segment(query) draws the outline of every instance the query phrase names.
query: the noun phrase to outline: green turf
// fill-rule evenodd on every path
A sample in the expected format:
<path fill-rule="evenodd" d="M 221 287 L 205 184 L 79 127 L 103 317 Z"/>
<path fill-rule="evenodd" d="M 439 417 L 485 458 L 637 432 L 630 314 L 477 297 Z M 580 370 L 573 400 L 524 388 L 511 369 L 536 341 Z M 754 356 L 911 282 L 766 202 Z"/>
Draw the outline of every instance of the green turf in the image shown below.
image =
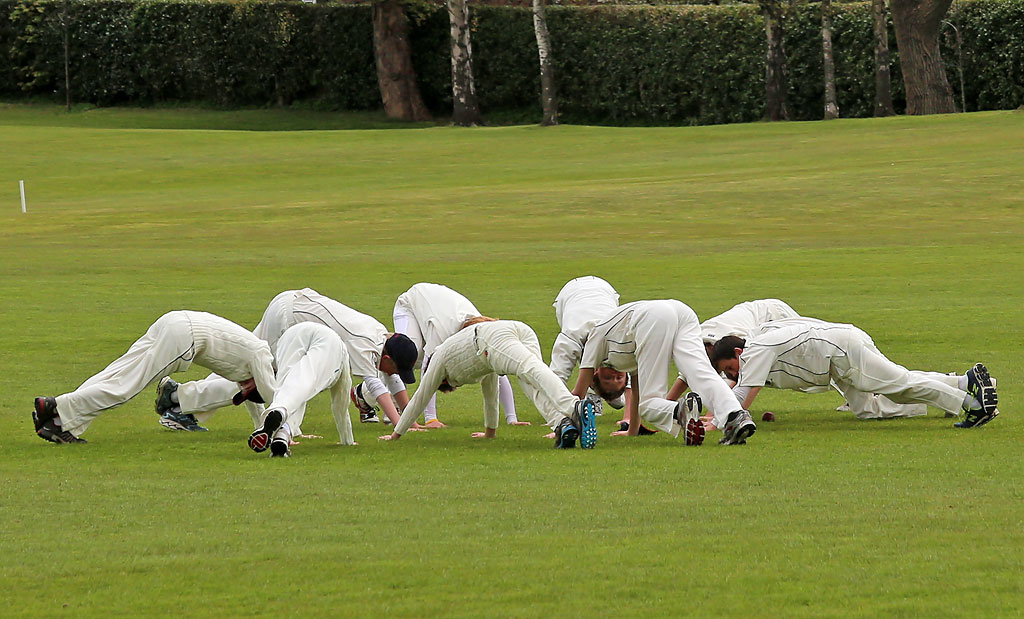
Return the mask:
<path fill-rule="evenodd" d="M 1012 112 L 933 117 L 690 128 L 524 128 L 277 131 L 273 128 L 349 128 L 363 121 L 298 118 L 272 109 L 243 125 L 226 112 L 101 110 L 61 114 L 45 107 L 0 107 L 0 317 L 0 594 L 7 615 L 615 616 L 1010 616 L 1024 608 L 1020 389 L 1024 251 L 1024 114 Z M 53 446 L 32 436 L 30 398 L 69 391 L 120 353 L 165 310 L 206 309 L 252 327 L 276 292 L 308 285 L 389 323 L 394 298 L 415 281 L 437 281 L 463 292 L 487 314 L 526 321 L 549 347 L 557 330 L 550 304 L 565 280 L 585 273 L 604 276 L 628 299 L 678 297 L 707 318 L 742 300 L 779 296 L 805 315 L 858 324 L 891 358 L 913 368 L 949 371 L 984 360 L 999 380 L 1001 418 L 977 431 L 955 431 L 939 412 L 907 421 L 861 422 L 835 410 L 837 396 L 763 392 L 754 408 L 778 413 L 743 447 L 687 447 L 663 435 L 642 439 L 609 439 L 613 414 L 600 419 L 602 437 L 595 451 L 555 452 L 539 427 L 501 428 L 495 442 L 474 441 L 468 434 L 482 426 L 479 390 L 470 386 L 439 400 L 448 429 L 378 444 L 379 426 L 356 425 L 357 448 L 340 448 L 323 395 L 310 408 L 303 428 L 328 437 L 299 445 L 288 462 L 259 457 L 246 449 L 247 414 L 224 410 L 204 435 L 170 433 L 156 425 L 151 390 L 93 423 L 84 446 Z M 519 392 L 520 417 L 538 424 L 541 418 Z M 17 182 L 26 180 L 29 213 L 20 213 Z"/>

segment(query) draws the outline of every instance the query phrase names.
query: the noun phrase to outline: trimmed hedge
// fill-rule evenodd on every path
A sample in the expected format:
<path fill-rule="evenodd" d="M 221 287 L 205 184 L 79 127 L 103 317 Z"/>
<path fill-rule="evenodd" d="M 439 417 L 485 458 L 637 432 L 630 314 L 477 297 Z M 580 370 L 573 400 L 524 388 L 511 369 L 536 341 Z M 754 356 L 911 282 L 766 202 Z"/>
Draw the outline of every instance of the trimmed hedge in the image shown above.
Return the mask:
<path fill-rule="evenodd" d="M 72 100 L 103 105 L 201 101 L 226 106 L 272 105 L 303 101 L 334 109 L 372 109 L 380 106 L 373 55 L 369 6 L 288 2 L 199 2 L 191 0 L 75 0 L 69 3 Z M 754 5 L 725 6 L 549 6 L 548 17 L 553 42 L 562 118 L 565 122 L 631 124 L 700 124 L 748 121 L 760 118 L 763 104 L 764 21 Z M 1024 0 L 976 0 L 963 3 L 949 18 L 962 32 L 965 89 L 968 110 L 1014 108 L 1024 103 Z M 531 11 L 522 7 L 473 6 L 473 41 L 478 95 L 485 114 L 509 111 L 522 117 L 539 117 L 539 80 Z M 63 3 L 58 0 L 0 0 L 0 96 L 7 98 L 50 96 L 63 101 Z M 840 111 L 844 117 L 871 115 L 874 85 L 870 6 L 864 3 L 834 4 L 833 32 Z M 802 3 L 792 10 L 786 24 L 791 106 L 797 119 L 821 118 L 823 93 L 819 5 Z M 451 98 L 447 16 L 442 9 L 416 16 L 411 39 L 424 100 L 436 113 L 448 113 Z M 960 102 L 954 31 L 948 27 L 943 38 L 943 53 Z M 904 106 L 895 40 L 891 40 L 893 90 L 898 111 Z"/>

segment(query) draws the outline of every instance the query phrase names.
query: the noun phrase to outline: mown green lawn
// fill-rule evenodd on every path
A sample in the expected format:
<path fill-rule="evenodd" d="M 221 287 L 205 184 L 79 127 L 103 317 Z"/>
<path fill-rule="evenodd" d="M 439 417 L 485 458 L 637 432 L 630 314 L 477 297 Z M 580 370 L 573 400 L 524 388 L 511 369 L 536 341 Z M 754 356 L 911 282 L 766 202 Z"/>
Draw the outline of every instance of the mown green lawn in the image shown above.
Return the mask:
<path fill-rule="evenodd" d="M 312 113 L 91 110 L 66 115 L 51 108 L 0 105 L 0 557 L 0 593 L 5 615 L 596 616 L 1010 616 L 1024 608 L 1024 561 L 1020 339 L 1024 329 L 1024 113 L 1008 112 L 936 117 L 688 128 L 501 127 L 466 130 L 433 126 L 399 130 L 376 116 L 329 117 Z M 182 308 L 213 311 L 251 328 L 276 292 L 307 285 L 389 323 L 395 297 L 416 281 L 435 281 L 460 290 L 487 314 L 526 321 L 548 348 L 558 330 L 550 304 L 568 278 L 598 274 L 617 286 L 624 300 L 678 297 L 707 318 L 742 300 L 778 296 L 806 315 L 859 325 L 894 360 L 912 368 L 959 372 L 983 360 L 998 379 L 1002 415 L 986 428 L 959 432 L 939 413 L 906 421 L 862 422 L 836 410 L 838 396 L 764 392 L 753 413 L 777 412 L 744 447 L 686 447 L 668 437 L 609 438 L 615 415 L 604 415 L 597 450 L 555 452 L 533 407 L 518 393 L 519 415 L 534 427 L 502 427 L 494 442 L 469 438 L 482 424 L 479 390 L 469 386 L 439 401 L 448 428 L 379 444 L 380 426 L 356 425 L 357 448 L 339 448 L 325 396 L 313 402 L 303 428 L 327 437 L 299 444 L 286 462 L 257 456 L 244 445 L 251 426 L 243 410 L 222 411 L 205 434 L 171 433 L 156 425 L 152 389 L 94 422 L 83 446 L 55 446 L 32 436 L 31 397 L 68 392 L 118 355 L 163 312 Z M 26 180 L 28 214 L 20 213 L 18 180 Z"/>

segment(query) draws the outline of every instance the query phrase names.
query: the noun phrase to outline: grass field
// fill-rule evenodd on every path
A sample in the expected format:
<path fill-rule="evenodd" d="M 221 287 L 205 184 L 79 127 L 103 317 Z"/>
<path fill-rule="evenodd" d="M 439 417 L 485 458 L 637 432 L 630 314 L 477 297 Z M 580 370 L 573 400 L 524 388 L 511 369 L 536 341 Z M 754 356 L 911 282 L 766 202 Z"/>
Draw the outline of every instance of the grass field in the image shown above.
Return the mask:
<path fill-rule="evenodd" d="M 312 113 L 95 110 L 66 115 L 44 107 L 0 106 L 0 557 L 0 593 L 5 615 L 678 616 L 1012 616 L 1024 609 L 1024 560 L 1020 337 L 1024 330 L 1024 112 L 689 128 L 502 127 L 467 130 L 429 126 L 401 130 L 377 117 L 329 117 Z M 486 314 L 526 321 L 549 348 L 558 329 L 550 303 L 569 277 L 598 274 L 615 285 L 624 299 L 679 298 L 707 318 L 742 300 L 779 296 L 805 315 L 859 325 L 893 360 L 916 369 L 961 371 L 982 360 L 999 380 L 1001 417 L 981 430 L 958 431 L 934 409 L 925 419 L 864 423 L 837 411 L 838 396 L 764 392 L 754 408 L 778 413 L 744 446 L 687 448 L 668 437 L 610 438 L 614 414 L 600 419 L 602 437 L 595 451 L 556 452 L 542 436 L 541 417 L 519 392 L 520 416 L 534 427 L 501 427 L 494 442 L 469 438 L 482 424 L 479 390 L 469 386 L 438 401 L 449 428 L 379 444 L 380 426 L 356 425 L 357 447 L 339 448 L 325 396 L 314 400 L 303 428 L 327 437 L 302 443 L 287 462 L 256 456 L 244 444 L 252 425 L 241 409 L 218 413 L 206 434 L 171 433 L 156 425 L 152 389 L 94 422 L 83 446 L 55 446 L 32 436 L 31 397 L 68 392 L 127 348 L 159 315 L 174 308 L 209 310 L 251 327 L 280 290 L 309 286 L 389 323 L 395 297 L 416 281 L 436 281 L 462 291 Z M 29 213 L 20 213 L 17 182 L 25 179 Z"/>

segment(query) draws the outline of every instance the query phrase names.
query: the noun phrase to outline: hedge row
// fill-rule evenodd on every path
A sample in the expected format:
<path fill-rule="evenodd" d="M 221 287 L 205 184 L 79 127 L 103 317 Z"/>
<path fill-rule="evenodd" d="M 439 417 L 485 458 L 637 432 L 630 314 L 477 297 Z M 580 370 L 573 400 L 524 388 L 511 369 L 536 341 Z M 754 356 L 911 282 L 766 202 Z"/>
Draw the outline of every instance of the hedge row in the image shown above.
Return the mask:
<path fill-rule="evenodd" d="M 270 2 L 198 2 L 187 0 L 73 0 L 0 0 L 0 97 L 50 96 L 63 101 L 63 10 L 68 9 L 72 100 L 103 105 L 169 102 L 210 102 L 225 106 L 286 104 L 303 100 L 334 109 L 370 109 L 380 107 L 373 55 L 370 10 L 367 6 Z M 760 117 L 763 103 L 764 22 L 754 6 L 551 6 L 549 14 L 563 120 L 570 122 L 706 124 L 755 120 Z M 1024 0 L 976 0 L 964 3 L 949 18 L 963 35 L 964 92 L 969 110 L 1013 108 L 1024 103 Z M 537 57 L 530 10 L 517 7 L 483 6 L 473 8 L 477 88 L 484 113 L 504 111 L 539 117 Z M 839 104 L 843 116 L 870 116 L 874 85 L 870 6 L 860 3 L 835 5 L 833 21 Z M 797 119 L 820 118 L 823 107 L 819 5 L 805 4 L 796 7 L 786 25 L 791 104 Z M 417 73 L 426 102 L 443 115 L 451 105 L 447 15 L 440 10 L 417 17 L 412 35 Z M 958 57 L 950 27 L 942 49 L 959 99 Z M 902 89 L 895 44 L 892 40 L 894 95 L 901 110 Z"/>

